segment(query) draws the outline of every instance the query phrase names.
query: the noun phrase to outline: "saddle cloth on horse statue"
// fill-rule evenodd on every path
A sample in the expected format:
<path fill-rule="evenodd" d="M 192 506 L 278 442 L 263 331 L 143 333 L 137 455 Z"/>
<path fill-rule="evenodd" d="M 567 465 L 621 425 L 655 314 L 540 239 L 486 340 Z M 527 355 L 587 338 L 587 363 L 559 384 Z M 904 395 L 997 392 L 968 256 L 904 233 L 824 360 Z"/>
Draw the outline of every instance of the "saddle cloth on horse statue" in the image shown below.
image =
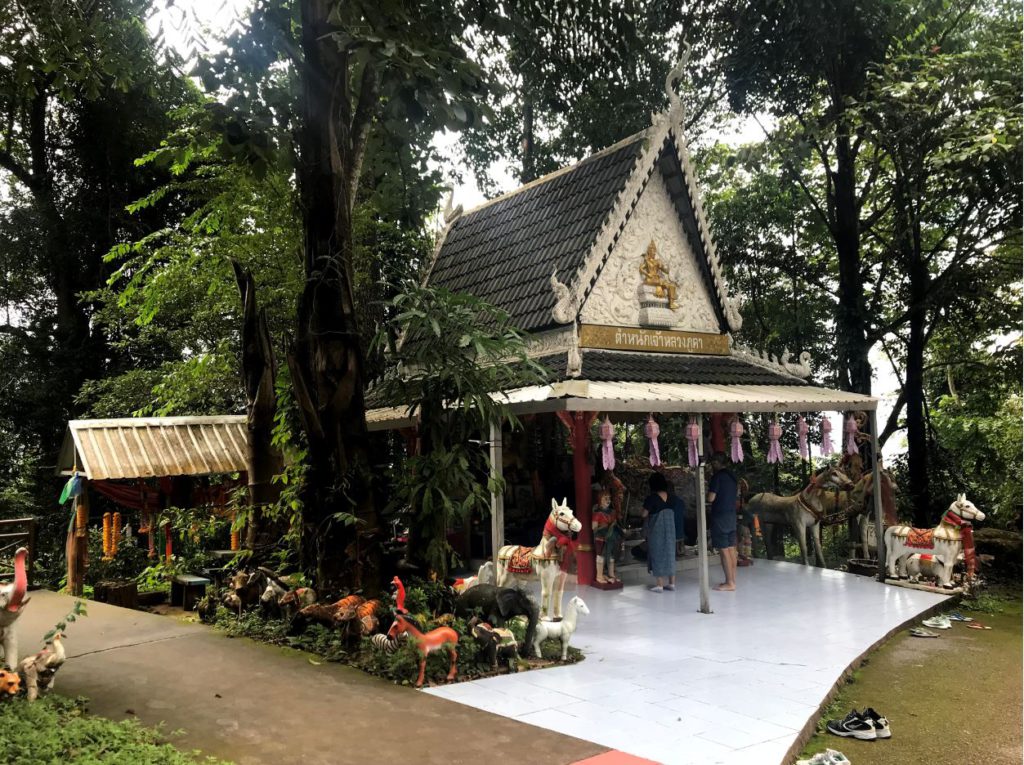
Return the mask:
<path fill-rule="evenodd" d="M 906 527 L 907 531 L 907 537 L 905 542 L 905 546 L 914 548 L 927 549 L 934 547 L 935 538 L 947 541 L 961 541 L 961 531 L 957 528 L 949 528 L 940 526 L 938 529 L 923 529 Z"/>

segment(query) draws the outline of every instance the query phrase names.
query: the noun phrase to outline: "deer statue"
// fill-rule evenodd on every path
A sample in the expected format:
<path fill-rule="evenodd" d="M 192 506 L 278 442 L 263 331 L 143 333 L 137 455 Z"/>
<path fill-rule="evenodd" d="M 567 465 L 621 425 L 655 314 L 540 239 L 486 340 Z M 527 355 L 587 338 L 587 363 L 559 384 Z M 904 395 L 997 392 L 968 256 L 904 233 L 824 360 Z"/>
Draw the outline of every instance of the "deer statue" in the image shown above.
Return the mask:
<path fill-rule="evenodd" d="M 459 636 L 455 630 L 449 627 L 440 627 L 423 634 L 404 614 L 395 612 L 395 620 L 387 634 L 388 640 L 396 640 L 400 635 L 407 634 L 413 639 L 417 652 L 420 656 L 419 667 L 419 672 L 415 687 L 421 688 L 424 682 L 425 669 L 427 656 L 437 650 L 447 646 L 450 656 L 450 667 L 446 680 L 451 681 L 456 677 L 457 671 L 458 646 Z"/>

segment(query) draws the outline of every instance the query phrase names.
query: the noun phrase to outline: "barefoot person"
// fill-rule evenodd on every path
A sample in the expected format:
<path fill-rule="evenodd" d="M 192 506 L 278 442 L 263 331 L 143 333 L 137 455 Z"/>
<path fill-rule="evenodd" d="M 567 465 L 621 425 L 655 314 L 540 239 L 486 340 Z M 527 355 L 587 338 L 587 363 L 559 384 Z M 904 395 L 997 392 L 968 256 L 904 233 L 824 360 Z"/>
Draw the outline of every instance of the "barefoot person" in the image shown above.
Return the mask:
<path fill-rule="evenodd" d="M 735 579 L 737 564 L 737 525 L 736 504 L 738 489 L 738 481 L 734 474 L 728 469 L 726 456 L 720 452 L 713 455 L 710 462 L 713 473 L 708 489 L 708 500 L 710 504 L 710 526 L 712 546 L 719 550 L 725 581 L 713 589 L 721 591 L 732 591 L 736 589 Z"/>

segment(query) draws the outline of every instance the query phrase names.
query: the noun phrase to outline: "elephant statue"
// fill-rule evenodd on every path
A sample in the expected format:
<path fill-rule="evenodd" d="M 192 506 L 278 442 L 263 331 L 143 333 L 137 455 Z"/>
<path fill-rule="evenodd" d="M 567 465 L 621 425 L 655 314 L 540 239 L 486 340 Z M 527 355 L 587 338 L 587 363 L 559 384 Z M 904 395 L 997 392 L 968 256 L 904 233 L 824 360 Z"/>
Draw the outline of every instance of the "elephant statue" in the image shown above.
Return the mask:
<path fill-rule="evenodd" d="M 492 584 L 478 584 L 458 596 L 455 602 L 455 615 L 465 618 L 470 618 L 478 611 L 489 624 L 498 627 L 504 627 L 513 616 L 524 615 L 529 620 L 523 645 L 532 646 L 539 617 L 539 609 L 533 600 L 524 592 L 515 588 L 498 587 Z"/>
<path fill-rule="evenodd" d="M 18 652 L 16 622 L 30 599 L 26 597 L 27 587 L 26 556 L 29 551 L 25 548 L 20 548 L 15 552 L 14 567 L 14 583 L 0 587 L 0 646 L 3 650 L 3 658 L 0 668 L 5 664 L 14 670 L 18 664 Z"/>

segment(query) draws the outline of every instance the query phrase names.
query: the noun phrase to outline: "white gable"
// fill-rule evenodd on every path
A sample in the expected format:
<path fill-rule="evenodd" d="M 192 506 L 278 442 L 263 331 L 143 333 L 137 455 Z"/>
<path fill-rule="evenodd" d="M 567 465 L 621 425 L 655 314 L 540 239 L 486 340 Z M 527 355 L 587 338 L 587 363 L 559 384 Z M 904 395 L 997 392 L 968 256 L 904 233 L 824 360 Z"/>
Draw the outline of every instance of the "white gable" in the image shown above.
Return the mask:
<path fill-rule="evenodd" d="M 674 322 L 665 328 L 712 333 L 721 333 L 712 298 L 702 277 L 697 257 L 689 242 L 660 172 L 654 171 L 642 192 L 635 208 L 582 307 L 581 316 L 583 323 L 619 326 L 641 326 L 638 290 L 643 280 L 640 269 L 648 245 L 653 240 L 657 248 L 658 257 L 668 270 L 670 279 L 677 286 Z"/>

